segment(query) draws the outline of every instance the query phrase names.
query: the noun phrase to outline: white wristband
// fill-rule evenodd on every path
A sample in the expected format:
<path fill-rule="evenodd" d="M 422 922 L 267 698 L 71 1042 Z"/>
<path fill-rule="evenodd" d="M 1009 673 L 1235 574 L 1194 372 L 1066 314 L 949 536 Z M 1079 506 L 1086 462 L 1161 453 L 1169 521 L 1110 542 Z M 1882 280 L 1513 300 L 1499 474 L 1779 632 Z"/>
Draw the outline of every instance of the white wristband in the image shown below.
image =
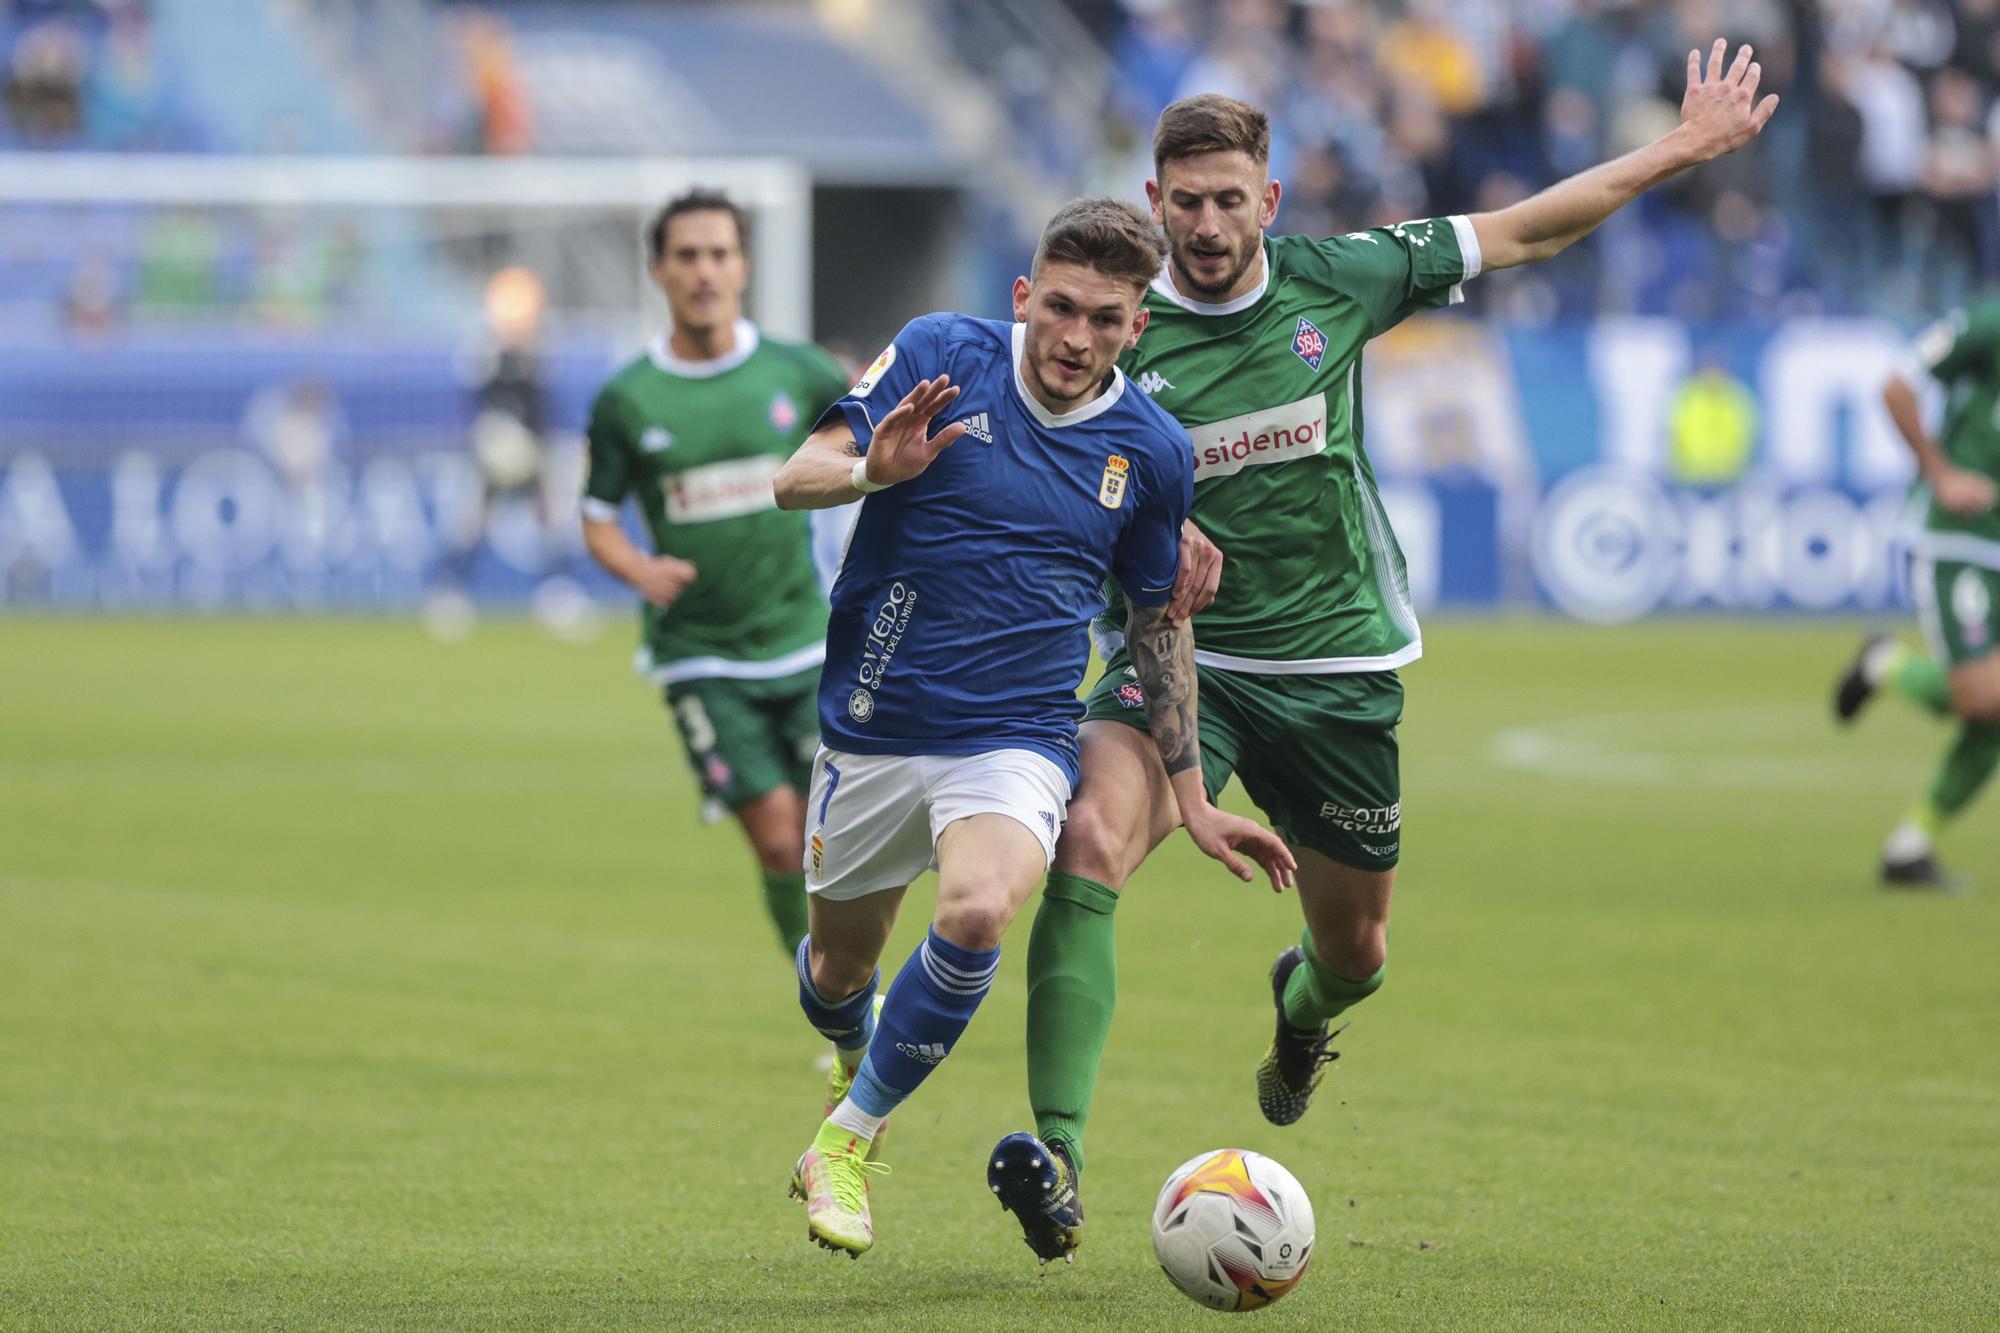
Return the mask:
<path fill-rule="evenodd" d="M 866 473 L 866 458 L 856 461 L 851 472 L 850 480 L 855 489 L 864 494 L 872 493 L 885 489 L 893 483 L 878 483 L 869 479 Z"/>

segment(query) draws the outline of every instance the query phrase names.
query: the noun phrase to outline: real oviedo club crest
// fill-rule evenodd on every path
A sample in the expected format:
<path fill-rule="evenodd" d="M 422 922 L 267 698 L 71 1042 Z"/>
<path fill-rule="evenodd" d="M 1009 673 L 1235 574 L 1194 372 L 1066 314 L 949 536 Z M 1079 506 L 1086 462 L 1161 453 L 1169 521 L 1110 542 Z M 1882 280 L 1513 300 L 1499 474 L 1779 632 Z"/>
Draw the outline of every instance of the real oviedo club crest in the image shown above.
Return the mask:
<path fill-rule="evenodd" d="M 1125 457 L 1115 454 L 1108 456 L 1101 480 L 1099 495 L 1100 504 L 1109 509 L 1120 509 L 1126 493 L 1129 475 L 1130 463 Z"/>

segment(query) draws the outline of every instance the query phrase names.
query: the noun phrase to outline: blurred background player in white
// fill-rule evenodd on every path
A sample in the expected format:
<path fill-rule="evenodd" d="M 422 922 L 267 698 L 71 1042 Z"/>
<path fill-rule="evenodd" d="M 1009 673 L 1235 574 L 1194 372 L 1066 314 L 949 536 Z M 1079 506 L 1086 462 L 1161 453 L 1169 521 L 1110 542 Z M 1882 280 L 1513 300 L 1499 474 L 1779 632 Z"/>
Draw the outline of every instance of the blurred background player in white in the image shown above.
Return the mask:
<path fill-rule="evenodd" d="M 532 514 L 541 576 L 531 602 L 536 615 L 554 634 L 579 639 L 596 632 L 596 618 L 591 601 L 568 568 L 569 548 L 555 529 L 545 378 L 539 342 L 548 298 L 540 278 L 527 267 L 510 266 L 493 273 L 484 290 L 482 331 L 461 372 L 472 390 L 473 415 L 468 434 L 478 491 L 457 511 L 457 521 L 445 531 L 437 582 L 426 597 L 422 611 L 425 627 L 445 642 L 462 640 L 474 627 L 475 613 L 469 591 L 481 546 L 492 536 L 497 521 L 509 504 L 525 505 Z"/>
<path fill-rule="evenodd" d="M 1908 367 L 1888 379 L 1882 397 L 1891 419 L 1916 459 L 1921 484 L 1928 492 L 1919 529 L 1911 537 L 1910 587 L 1927 647 L 1920 652 L 1887 635 L 1870 638 L 1835 690 L 1835 712 L 1841 722 L 1851 722 L 1879 689 L 1887 687 L 1933 715 L 1961 724 L 1930 782 L 1889 835 L 1883 848 L 1879 874 L 1885 886 L 1950 890 L 1960 881 L 1941 867 L 1933 846 L 1940 831 L 1968 807 L 2000 765 L 2000 507 L 2000 297 L 1988 296 L 1932 326 L 1917 339 Z M 1928 377 L 1946 393 L 1943 424 L 1934 437 L 1924 421 L 1919 384 Z"/>
<path fill-rule="evenodd" d="M 942 313 L 910 322 L 776 478 L 777 497 L 786 507 L 830 507 L 865 499 L 836 585 L 818 706 L 823 742 L 813 773 L 809 867 L 812 932 L 797 953 L 801 1007 L 840 1052 L 834 1077 L 851 1081 L 796 1167 L 792 1186 L 819 1244 L 857 1256 L 873 1244 L 866 1178 L 884 1118 L 950 1053 L 992 982 L 1005 930 L 1048 867 L 1077 773 L 1075 693 L 1088 663 L 1088 629 L 1108 577 L 1126 592 L 1134 668 L 1147 690 L 1152 737 L 1191 838 L 1245 880 L 1253 871 L 1231 849 L 1244 848 L 1279 886 L 1295 865 L 1274 834 L 1210 805 L 1201 784 L 1191 627 L 1168 617 L 1194 472 L 1185 431 L 1127 382 L 1116 361 L 1144 332 L 1143 296 L 1164 255 L 1156 228 L 1132 204 L 1096 198 L 1068 204 L 1046 227 L 1030 273 L 1014 283 L 1015 324 Z M 933 866 L 940 872 L 936 916 L 875 1014 L 878 964 L 908 883 Z M 947 411 L 957 418 L 932 435 L 932 418 Z"/>
<path fill-rule="evenodd" d="M 818 734 L 814 694 L 824 650 L 827 604 L 813 561 L 808 516 L 778 510 L 771 480 L 848 380 L 819 347 L 769 338 L 743 316 L 742 298 L 749 279 L 745 215 L 725 194 L 694 190 L 667 203 L 646 232 L 651 275 L 665 296 L 673 324 L 604 386 L 593 405 L 588 433 L 589 470 L 582 507 L 585 545 L 596 562 L 640 593 L 642 634 L 636 667 L 663 692 L 702 792 L 736 816 L 757 860 L 766 909 L 788 954 L 805 934 L 803 795 Z M 654 550 L 642 551 L 620 526 L 620 506 L 628 496 L 639 504 Z"/>

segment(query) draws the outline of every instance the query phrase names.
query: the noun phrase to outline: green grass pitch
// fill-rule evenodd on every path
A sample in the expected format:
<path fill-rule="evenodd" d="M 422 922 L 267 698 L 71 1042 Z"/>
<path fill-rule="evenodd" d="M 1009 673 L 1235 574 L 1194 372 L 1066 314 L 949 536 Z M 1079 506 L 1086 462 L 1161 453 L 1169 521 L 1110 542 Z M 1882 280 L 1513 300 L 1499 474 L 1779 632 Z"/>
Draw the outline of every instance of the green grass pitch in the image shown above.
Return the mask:
<path fill-rule="evenodd" d="M 855 1264 L 810 1247 L 785 1181 L 819 1114 L 815 1051 L 734 829 L 702 826 L 667 717 L 627 668 L 623 627 L 582 648 L 501 623 L 447 649 L 396 623 L 0 620 L 0 1326 L 41 1328 L 250 1327 L 1172 1328 L 1212 1323 L 1153 1268 L 1145 1220 L 1158 1182 L 1194 1152 L 1234 1144 L 1275 1155 L 1314 1196 L 1320 1247 L 1307 1280 L 1258 1324 L 1302 1328 L 1994 1328 L 2000 1320 L 2000 800 L 1991 795 L 1944 844 L 1950 859 L 1987 880 L 1968 898 L 1887 895 L 1871 883 L 1878 840 L 1927 773 L 1946 733 L 1893 700 L 1837 735 L 1824 694 L 1858 627 L 1695 621 L 1608 632 L 1534 621 L 1439 621 L 1406 684 L 1406 852 L 1385 990 L 1359 1010 L 1319 1105 L 1289 1131 L 1260 1122 L 1251 1083 L 1270 1023 L 1264 968 L 1299 929 L 1294 904 L 1228 880 L 1177 839 L 1136 880 L 1121 911 L 1122 1001 L 1092 1123 L 1088 1242 L 1079 1264 L 1043 1276 L 982 1185 L 985 1149 L 1027 1121 L 1022 1063 L 1024 919 L 990 999 L 954 1057 L 895 1119 L 874 1251 Z M 886 962 L 903 958 L 928 914 L 920 885 Z"/>

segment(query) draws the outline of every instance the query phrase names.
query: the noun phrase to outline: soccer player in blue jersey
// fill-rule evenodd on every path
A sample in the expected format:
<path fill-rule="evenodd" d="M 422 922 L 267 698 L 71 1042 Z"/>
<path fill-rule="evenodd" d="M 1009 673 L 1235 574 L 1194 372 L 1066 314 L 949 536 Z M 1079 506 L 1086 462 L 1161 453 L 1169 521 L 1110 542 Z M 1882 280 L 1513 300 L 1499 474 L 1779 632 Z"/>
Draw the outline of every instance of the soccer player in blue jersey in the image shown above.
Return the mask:
<path fill-rule="evenodd" d="M 910 322 L 774 479 L 780 506 L 813 509 L 864 500 L 835 585 L 819 702 L 822 741 L 808 798 L 810 933 L 798 951 L 799 999 L 814 1027 L 836 1043 L 835 1104 L 796 1168 L 792 1185 L 817 1243 L 858 1256 L 873 1243 L 866 1174 L 884 1120 L 949 1053 L 991 984 L 1008 924 L 1046 873 L 1078 773 L 1077 698 L 1105 577 L 1115 578 L 1130 600 L 1129 635 L 1156 742 L 1191 838 L 1245 881 L 1254 874 L 1237 849 L 1263 865 L 1275 888 L 1288 883 L 1296 862 L 1273 833 L 1210 805 L 1200 776 L 1191 628 L 1167 615 L 1192 488 L 1192 451 L 1182 427 L 1128 384 L 1115 363 L 1144 331 L 1143 295 L 1165 256 L 1157 229 L 1135 207 L 1103 198 L 1069 204 L 1046 227 L 1029 277 L 1015 281 L 1013 325 L 942 313 Z M 879 961 L 908 883 L 933 866 L 940 874 L 934 923 L 875 1009 Z"/>

